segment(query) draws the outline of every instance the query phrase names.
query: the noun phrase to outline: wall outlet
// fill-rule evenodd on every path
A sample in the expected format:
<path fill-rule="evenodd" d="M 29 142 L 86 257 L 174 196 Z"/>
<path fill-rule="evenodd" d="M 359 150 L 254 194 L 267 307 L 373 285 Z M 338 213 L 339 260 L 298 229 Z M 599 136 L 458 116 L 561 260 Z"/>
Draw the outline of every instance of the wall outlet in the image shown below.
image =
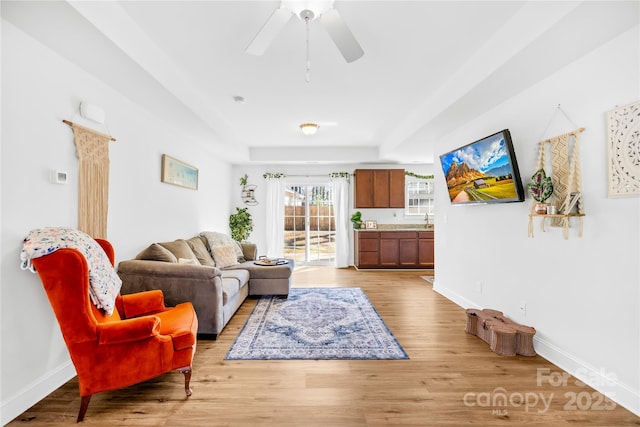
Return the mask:
<path fill-rule="evenodd" d="M 483 292 L 483 285 L 482 281 L 477 281 L 476 286 L 478 294 Z"/>
<path fill-rule="evenodd" d="M 522 315 L 526 316 L 526 302 L 520 302 L 519 309 Z"/>

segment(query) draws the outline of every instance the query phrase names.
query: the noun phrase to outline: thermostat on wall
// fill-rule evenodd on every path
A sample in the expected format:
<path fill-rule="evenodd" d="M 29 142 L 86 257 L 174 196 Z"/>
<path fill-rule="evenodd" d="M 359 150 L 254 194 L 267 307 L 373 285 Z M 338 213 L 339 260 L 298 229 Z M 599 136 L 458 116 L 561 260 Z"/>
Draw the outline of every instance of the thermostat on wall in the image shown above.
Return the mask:
<path fill-rule="evenodd" d="M 52 183 L 59 184 L 66 184 L 68 180 L 68 175 L 66 171 L 57 170 L 53 170 L 55 171 L 52 171 Z"/>

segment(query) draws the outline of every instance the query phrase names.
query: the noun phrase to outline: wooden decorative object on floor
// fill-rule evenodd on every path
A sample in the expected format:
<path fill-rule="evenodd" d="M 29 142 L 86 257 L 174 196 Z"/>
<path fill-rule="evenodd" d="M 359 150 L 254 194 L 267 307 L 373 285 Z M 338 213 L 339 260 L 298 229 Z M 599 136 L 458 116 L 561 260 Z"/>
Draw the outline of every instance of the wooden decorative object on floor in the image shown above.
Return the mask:
<path fill-rule="evenodd" d="M 491 350 L 500 355 L 507 356 L 519 355 L 530 356 L 536 355 L 533 345 L 533 337 L 536 331 L 533 327 L 521 325 L 505 317 L 502 312 L 496 310 L 486 309 L 482 310 L 476 309 L 466 309 L 467 317 L 466 332 L 477 336 L 489 345 Z"/>

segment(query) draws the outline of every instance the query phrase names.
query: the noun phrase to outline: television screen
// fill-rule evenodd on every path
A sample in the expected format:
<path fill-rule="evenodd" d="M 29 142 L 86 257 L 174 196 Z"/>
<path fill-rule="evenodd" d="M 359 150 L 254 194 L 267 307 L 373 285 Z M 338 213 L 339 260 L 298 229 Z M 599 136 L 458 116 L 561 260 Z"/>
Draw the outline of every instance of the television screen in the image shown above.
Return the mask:
<path fill-rule="evenodd" d="M 524 202 L 524 192 L 509 130 L 506 129 L 439 156 L 447 185 L 450 199 L 453 205 L 464 204 L 479 204 L 517 202 Z"/>

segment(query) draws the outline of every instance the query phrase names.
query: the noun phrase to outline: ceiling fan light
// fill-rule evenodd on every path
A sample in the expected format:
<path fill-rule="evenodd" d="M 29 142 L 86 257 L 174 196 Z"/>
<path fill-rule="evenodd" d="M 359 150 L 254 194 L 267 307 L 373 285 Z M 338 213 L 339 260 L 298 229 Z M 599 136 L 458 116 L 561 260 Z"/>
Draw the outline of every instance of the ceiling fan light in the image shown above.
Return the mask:
<path fill-rule="evenodd" d="M 316 133 L 319 127 L 317 124 L 313 123 L 304 123 L 300 125 L 300 128 L 303 134 L 308 136 L 313 135 Z"/>

